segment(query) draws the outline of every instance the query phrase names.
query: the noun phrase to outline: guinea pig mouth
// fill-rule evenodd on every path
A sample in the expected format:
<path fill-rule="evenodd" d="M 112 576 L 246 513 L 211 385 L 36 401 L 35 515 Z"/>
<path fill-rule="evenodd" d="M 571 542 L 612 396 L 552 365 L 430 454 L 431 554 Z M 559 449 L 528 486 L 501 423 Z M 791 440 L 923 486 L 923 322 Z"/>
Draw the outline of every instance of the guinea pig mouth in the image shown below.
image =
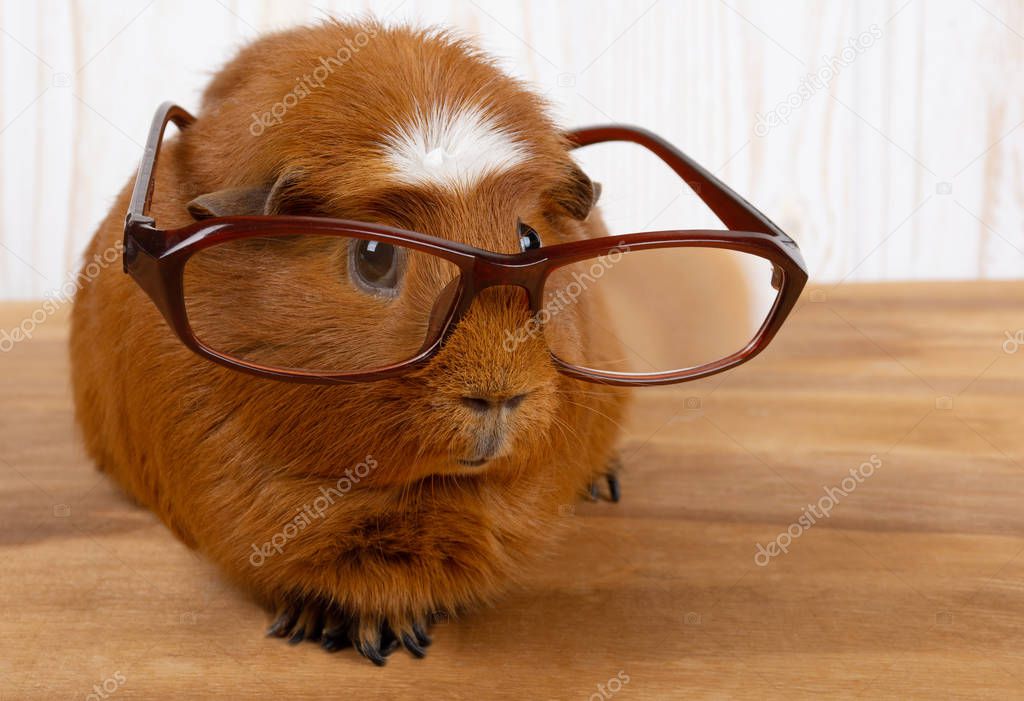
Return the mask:
<path fill-rule="evenodd" d="M 497 424 L 476 430 L 472 441 L 475 445 L 470 457 L 459 458 L 456 462 L 460 465 L 466 467 L 480 467 L 503 454 L 507 438 L 507 427 Z"/>

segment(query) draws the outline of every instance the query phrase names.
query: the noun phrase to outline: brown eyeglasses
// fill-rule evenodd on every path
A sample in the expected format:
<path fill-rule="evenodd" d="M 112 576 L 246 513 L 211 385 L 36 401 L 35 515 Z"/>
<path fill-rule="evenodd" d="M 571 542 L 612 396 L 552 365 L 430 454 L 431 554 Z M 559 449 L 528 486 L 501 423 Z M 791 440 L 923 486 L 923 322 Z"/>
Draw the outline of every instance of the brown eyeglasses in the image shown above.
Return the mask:
<path fill-rule="evenodd" d="M 181 341 L 196 354 L 234 369 L 279 380 L 320 383 L 363 382 L 395 376 L 422 365 L 439 351 L 483 290 L 499 286 L 523 289 L 532 317 L 494 340 L 511 353 L 520 342 L 542 338 L 558 371 L 577 379 L 613 385 L 654 385 L 687 381 L 723 371 L 753 358 L 767 346 L 793 308 L 808 278 L 798 245 L 765 216 L 693 160 L 656 135 L 640 128 L 616 125 L 578 129 L 567 134 L 574 148 L 609 142 L 630 142 L 654 153 L 701 198 L 729 229 L 653 231 L 526 248 L 521 254 L 501 254 L 433 236 L 371 223 L 310 216 L 230 216 L 205 219 L 177 229 L 160 230 L 149 215 L 156 163 L 167 122 L 187 129 L 195 117 L 170 102 L 156 112 L 131 199 L 124 231 L 124 269 L 145 290 Z M 728 278 L 736 289 L 714 289 Z"/>

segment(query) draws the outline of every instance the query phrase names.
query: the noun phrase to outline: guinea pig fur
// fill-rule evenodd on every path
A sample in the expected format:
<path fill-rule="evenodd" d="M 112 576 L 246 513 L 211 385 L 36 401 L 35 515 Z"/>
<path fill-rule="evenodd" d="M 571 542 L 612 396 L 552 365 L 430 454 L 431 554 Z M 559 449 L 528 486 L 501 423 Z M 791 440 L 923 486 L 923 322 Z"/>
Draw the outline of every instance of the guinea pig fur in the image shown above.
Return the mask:
<path fill-rule="evenodd" d="M 84 284 L 74 304 L 70 344 L 76 415 L 89 453 L 98 466 L 188 545 L 202 552 L 274 614 L 271 634 L 318 641 L 330 651 L 349 645 L 379 665 L 398 646 L 422 657 L 431 619 L 492 601 L 565 530 L 564 509 L 607 470 L 627 397 L 622 389 L 579 382 L 557 372 L 542 336 L 527 337 L 511 351 L 501 345 L 508 329 L 520 328 L 531 316 L 521 289 L 506 287 L 486 289 L 430 364 L 400 377 L 359 384 L 318 385 L 281 382 L 240 373 L 197 357 L 179 342 L 140 287 L 113 265 Z M 594 204 L 596 188 L 575 164 L 543 101 L 470 44 L 444 31 L 388 27 L 371 20 L 332 21 L 264 36 L 244 48 L 207 85 L 195 123 L 165 142 L 158 163 L 151 214 L 161 228 L 180 227 L 202 217 L 243 214 L 306 214 L 384 223 L 503 252 L 519 252 L 518 221 L 529 223 L 547 244 L 606 234 Z M 90 243 L 86 258 L 119 244 L 131 188 L 126 186 Z M 594 301 L 573 312 L 581 338 L 597 338 L 600 309 Z M 496 400 L 522 396 L 514 410 L 482 411 L 466 398 Z M 353 323 L 375 324 L 372 312 L 353 309 Z M 287 315 L 288 294 L 276 302 Z M 296 281 L 294 296 L 308 291 Z"/>

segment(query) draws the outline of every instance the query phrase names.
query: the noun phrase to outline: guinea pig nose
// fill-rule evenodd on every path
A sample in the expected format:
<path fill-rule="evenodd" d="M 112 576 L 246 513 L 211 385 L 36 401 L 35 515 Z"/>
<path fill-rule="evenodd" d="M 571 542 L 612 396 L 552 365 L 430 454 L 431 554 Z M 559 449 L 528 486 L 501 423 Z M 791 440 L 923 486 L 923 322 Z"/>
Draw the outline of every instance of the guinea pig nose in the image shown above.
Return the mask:
<path fill-rule="evenodd" d="M 527 395 L 527 392 L 509 397 L 462 396 L 461 401 L 465 406 L 478 413 L 483 414 L 495 410 L 507 409 L 512 410 L 516 409 Z"/>

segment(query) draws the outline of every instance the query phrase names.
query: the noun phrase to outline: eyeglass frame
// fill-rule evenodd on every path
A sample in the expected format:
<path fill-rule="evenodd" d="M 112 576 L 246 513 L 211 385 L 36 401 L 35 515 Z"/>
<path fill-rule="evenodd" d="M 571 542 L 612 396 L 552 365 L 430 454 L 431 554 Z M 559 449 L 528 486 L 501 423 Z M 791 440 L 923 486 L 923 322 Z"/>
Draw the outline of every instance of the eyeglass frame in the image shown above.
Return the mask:
<path fill-rule="evenodd" d="M 632 142 L 652 151 L 678 175 L 729 229 L 725 230 L 700 229 L 645 232 L 540 246 L 517 254 L 499 253 L 413 231 L 372 223 L 322 217 L 286 215 L 230 216 L 205 219 L 176 229 L 159 229 L 149 213 L 155 181 L 155 170 L 166 126 L 171 121 L 182 131 L 195 121 L 195 117 L 173 102 L 164 102 L 154 116 L 125 219 L 123 269 L 145 291 L 181 342 L 197 355 L 235 370 L 282 381 L 328 384 L 374 381 L 406 373 L 427 363 L 442 347 L 482 290 L 495 286 L 518 286 L 525 290 L 534 317 L 542 311 L 545 284 L 551 272 L 566 265 L 612 253 L 675 247 L 703 247 L 733 250 L 765 258 L 774 264 L 773 286 L 778 282 L 776 300 L 757 333 L 745 347 L 723 358 L 699 366 L 655 373 L 631 374 L 585 368 L 566 362 L 548 348 L 553 363 L 561 373 L 580 380 L 616 386 L 650 386 L 688 381 L 719 373 L 752 359 L 770 343 L 795 305 L 809 275 L 797 244 L 768 218 L 702 166 L 650 130 L 626 125 L 593 126 L 565 133 L 572 149 L 599 143 L 619 141 Z M 310 234 L 338 236 L 389 243 L 443 258 L 459 268 L 458 284 L 443 320 L 415 357 L 379 369 L 347 373 L 326 373 L 278 368 L 245 361 L 207 347 L 195 334 L 188 319 L 184 290 L 184 269 L 190 257 L 205 248 L 244 238 L 272 236 Z"/>

